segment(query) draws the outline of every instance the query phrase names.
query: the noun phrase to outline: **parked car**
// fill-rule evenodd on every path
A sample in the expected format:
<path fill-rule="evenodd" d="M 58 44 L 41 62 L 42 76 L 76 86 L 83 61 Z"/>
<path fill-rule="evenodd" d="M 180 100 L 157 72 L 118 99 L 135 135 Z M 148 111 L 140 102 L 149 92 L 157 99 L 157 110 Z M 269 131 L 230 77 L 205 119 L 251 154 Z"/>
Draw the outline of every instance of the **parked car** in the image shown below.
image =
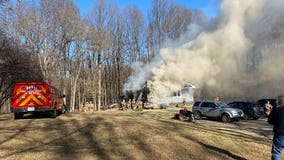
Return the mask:
<path fill-rule="evenodd" d="M 164 104 L 160 104 L 160 109 L 166 109 L 170 106 L 168 104 L 162 103 Z"/>
<path fill-rule="evenodd" d="M 253 102 L 239 101 L 235 101 L 228 104 L 231 108 L 236 108 L 241 109 L 244 113 L 244 117 L 242 118 L 247 119 L 252 119 L 256 120 L 263 116 L 264 116 L 263 111 L 264 110 L 260 108 L 262 107 L 257 103 Z"/>
<path fill-rule="evenodd" d="M 221 119 L 221 121 L 226 122 L 237 121 L 241 119 L 244 115 L 243 111 L 240 109 L 234 108 L 230 108 L 226 103 L 219 101 L 215 101 L 204 100 L 200 101 L 196 101 L 193 106 L 192 110 L 195 116 L 195 119 L 200 119 L 203 117 L 214 118 Z"/>

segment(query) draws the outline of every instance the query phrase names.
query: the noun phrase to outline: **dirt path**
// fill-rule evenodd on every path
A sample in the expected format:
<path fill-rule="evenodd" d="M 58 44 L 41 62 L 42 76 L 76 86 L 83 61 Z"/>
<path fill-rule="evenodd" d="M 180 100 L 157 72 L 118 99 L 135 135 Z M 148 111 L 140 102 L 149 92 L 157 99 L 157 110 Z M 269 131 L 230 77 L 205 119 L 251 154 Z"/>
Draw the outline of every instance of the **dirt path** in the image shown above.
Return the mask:
<path fill-rule="evenodd" d="M 272 139 L 273 136 L 272 125 L 268 124 L 267 119 L 268 118 L 261 118 L 257 120 L 241 120 L 237 122 L 228 123 L 224 123 L 218 120 L 210 120 L 206 119 L 198 120 L 195 122 L 201 125 L 205 126 L 219 130 L 225 130 L 243 133 L 248 134 L 255 136 L 261 137 L 264 136 L 270 138 L 268 139 Z M 178 109 L 169 109 L 168 112 L 173 114 L 178 112 Z"/>
<path fill-rule="evenodd" d="M 257 120 L 240 120 L 239 122 L 225 123 L 213 120 L 199 120 L 196 122 L 202 125 L 217 129 L 222 130 L 229 130 L 242 133 L 249 134 L 255 136 L 260 137 L 264 136 L 270 138 L 268 139 L 272 139 L 273 135 L 272 126 L 267 123 L 267 119 L 261 119 Z"/>

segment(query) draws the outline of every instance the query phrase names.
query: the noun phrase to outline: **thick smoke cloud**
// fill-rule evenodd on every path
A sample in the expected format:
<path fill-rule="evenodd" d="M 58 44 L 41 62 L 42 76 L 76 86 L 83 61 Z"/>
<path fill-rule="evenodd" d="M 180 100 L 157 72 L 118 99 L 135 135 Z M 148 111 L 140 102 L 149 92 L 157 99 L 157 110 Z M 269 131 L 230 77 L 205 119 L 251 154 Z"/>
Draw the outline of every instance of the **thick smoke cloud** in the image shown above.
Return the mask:
<path fill-rule="evenodd" d="M 195 27 L 191 26 L 189 32 L 182 38 L 188 41 L 182 45 L 174 45 L 167 48 L 161 49 L 159 57 L 153 62 L 142 67 L 142 71 L 134 71 L 134 76 L 127 82 L 125 89 L 130 90 L 136 90 L 142 87 L 146 80 L 151 80 L 154 88 L 151 94 L 151 101 L 158 104 L 165 97 L 169 96 L 175 91 L 180 89 L 189 82 L 196 86 L 199 99 L 211 98 L 218 96 L 227 101 L 237 99 L 255 100 L 264 97 L 275 97 L 280 94 L 284 94 L 284 75 L 281 74 L 284 70 L 284 35 L 284 1 L 270 0 L 260 0 L 256 2 L 255 0 L 224 0 L 222 3 L 220 16 L 216 19 L 214 23 L 207 23 L 213 26 Z M 137 73 L 145 79 L 140 79 Z"/>

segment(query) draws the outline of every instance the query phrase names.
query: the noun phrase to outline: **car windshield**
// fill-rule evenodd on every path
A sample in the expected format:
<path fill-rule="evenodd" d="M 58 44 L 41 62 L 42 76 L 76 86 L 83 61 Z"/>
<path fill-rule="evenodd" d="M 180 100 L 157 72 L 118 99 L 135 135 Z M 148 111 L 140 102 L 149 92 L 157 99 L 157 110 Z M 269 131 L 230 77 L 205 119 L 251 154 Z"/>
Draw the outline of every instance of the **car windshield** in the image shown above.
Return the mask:
<path fill-rule="evenodd" d="M 217 102 L 217 105 L 220 107 L 225 108 L 229 108 L 229 105 L 226 104 L 222 102 Z"/>

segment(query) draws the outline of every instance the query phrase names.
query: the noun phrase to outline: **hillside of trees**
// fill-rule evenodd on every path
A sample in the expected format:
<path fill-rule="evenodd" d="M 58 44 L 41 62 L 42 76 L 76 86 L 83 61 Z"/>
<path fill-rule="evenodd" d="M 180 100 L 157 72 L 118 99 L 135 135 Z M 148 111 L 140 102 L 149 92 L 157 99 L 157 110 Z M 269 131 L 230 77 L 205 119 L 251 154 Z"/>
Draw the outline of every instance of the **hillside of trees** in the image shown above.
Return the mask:
<path fill-rule="evenodd" d="M 116 102 L 119 95 L 123 95 L 122 90 L 124 84 L 131 73 L 131 65 L 135 62 L 149 63 L 157 54 L 167 40 L 178 40 L 187 30 L 189 25 L 193 23 L 202 23 L 206 18 L 205 14 L 200 10 L 194 10 L 169 0 L 152 0 L 151 6 L 146 15 L 135 5 L 128 5 L 124 9 L 110 0 L 96 0 L 88 12 L 83 17 L 73 0 L 40 0 L 37 2 L 26 0 L 11 1 L 7 0 L 0 0 L 0 107 L 9 106 L 9 100 L 13 84 L 18 81 L 46 81 L 59 88 L 62 93 L 66 95 L 66 104 L 73 110 L 79 109 L 87 102 L 93 101 L 96 110 L 99 111 L 102 107 L 110 105 Z"/>

